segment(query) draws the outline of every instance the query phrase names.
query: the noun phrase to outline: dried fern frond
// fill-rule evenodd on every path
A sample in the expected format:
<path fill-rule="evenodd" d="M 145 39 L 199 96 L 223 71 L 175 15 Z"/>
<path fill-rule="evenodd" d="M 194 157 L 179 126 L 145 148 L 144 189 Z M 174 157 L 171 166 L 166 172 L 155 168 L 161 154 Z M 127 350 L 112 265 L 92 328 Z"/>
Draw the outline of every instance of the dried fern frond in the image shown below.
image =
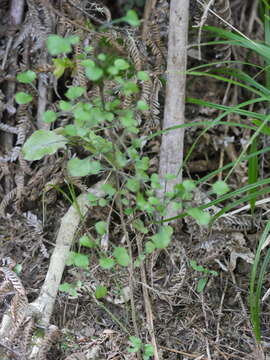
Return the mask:
<path fill-rule="evenodd" d="M 12 285 L 13 287 L 20 295 L 25 297 L 26 296 L 26 292 L 24 286 L 23 286 L 21 281 L 17 274 L 13 271 L 6 267 L 0 267 L 0 273 L 2 273 L 4 275 L 5 279 L 9 281 Z"/>
<path fill-rule="evenodd" d="M 80 57 L 82 53 L 82 50 L 81 43 L 78 43 L 74 45 L 75 52 L 74 56 L 75 64 L 75 69 L 73 79 L 73 83 L 72 81 L 73 86 L 80 86 L 86 88 L 87 84 L 87 79 L 85 73 L 85 68 L 81 65 L 81 61 Z M 83 36 L 83 32 L 84 31 L 80 30 L 76 32 L 76 35 L 78 35 L 82 42 Z"/>
<path fill-rule="evenodd" d="M 26 322 L 25 322 L 21 340 L 21 347 L 22 353 L 27 355 L 27 349 L 33 344 L 31 344 L 33 332 L 35 328 L 35 323 L 34 319 L 29 317 Z"/>
<path fill-rule="evenodd" d="M 10 203 L 15 197 L 17 193 L 17 189 L 15 188 L 5 195 L 0 204 L 0 217 L 6 218 L 4 217 L 6 217 L 5 212 L 5 211 L 7 207 Z M 1 158 L 0 161 L 1 163 Z"/>
<path fill-rule="evenodd" d="M 5 296 L 13 290 L 13 288 L 8 280 L 6 280 L 2 282 L 0 286 L 0 297 L 4 297 Z"/>
<path fill-rule="evenodd" d="M 41 220 L 38 219 L 37 215 L 34 214 L 30 211 L 27 212 L 22 214 L 25 216 L 25 217 L 29 226 L 33 227 L 34 231 L 39 235 L 43 233 L 43 229 Z"/>
<path fill-rule="evenodd" d="M 11 270 L 16 266 L 16 262 L 10 257 L 6 256 L 8 257 L 2 257 L 4 258 L 0 259 L 0 266 L 3 267 L 7 267 Z"/>
<path fill-rule="evenodd" d="M 230 24 L 232 24 L 232 16 L 230 2 L 229 0 L 215 0 L 214 5 L 214 9 L 217 14 L 226 22 Z M 222 45 L 217 45 L 215 48 L 217 52 L 216 56 L 217 58 L 225 61 L 231 59 L 231 55 L 232 49 L 230 44 L 220 44 Z M 221 25 L 225 28 L 230 31 L 231 29 L 230 27 L 222 22 Z"/>
<path fill-rule="evenodd" d="M 11 301 L 10 311 L 13 322 L 13 333 L 18 331 L 18 330 L 22 325 L 26 317 L 26 311 L 28 303 L 26 296 L 25 296 L 18 293 L 13 296 L 13 297 Z"/>
<path fill-rule="evenodd" d="M 134 64 L 136 71 L 141 71 L 142 69 L 142 57 L 139 50 L 135 40 L 134 37 L 128 35 L 125 40 L 125 45 L 130 58 L 131 58 Z"/>
<path fill-rule="evenodd" d="M 20 152 L 18 157 L 19 161 L 20 169 L 26 174 L 31 176 L 32 174 L 32 170 L 30 168 L 28 163 L 24 158 L 21 152 Z"/>

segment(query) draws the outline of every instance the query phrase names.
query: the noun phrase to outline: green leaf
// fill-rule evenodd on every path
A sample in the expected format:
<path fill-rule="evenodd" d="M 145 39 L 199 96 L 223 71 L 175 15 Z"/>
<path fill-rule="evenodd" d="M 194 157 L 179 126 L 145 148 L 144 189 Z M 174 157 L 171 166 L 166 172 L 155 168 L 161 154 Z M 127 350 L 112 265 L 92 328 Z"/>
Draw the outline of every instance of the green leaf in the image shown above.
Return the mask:
<path fill-rule="evenodd" d="M 132 347 L 133 348 L 128 348 L 127 351 L 131 353 L 136 352 L 137 352 L 141 349 L 143 344 L 141 340 L 142 339 L 138 339 L 140 338 L 134 336 L 130 336 L 129 339 L 130 343 L 131 341 Z"/>
<path fill-rule="evenodd" d="M 106 61 L 107 57 L 106 54 L 102 53 L 100 53 L 100 55 L 99 53 L 97 57 L 98 59 L 98 60 L 102 61 Z"/>
<path fill-rule="evenodd" d="M 59 105 L 60 110 L 61 110 L 65 112 L 70 111 L 72 109 L 72 105 L 71 103 L 66 101 L 60 100 Z"/>
<path fill-rule="evenodd" d="M 136 204 L 139 209 L 143 211 L 145 211 L 150 214 L 152 214 L 153 213 L 155 209 L 145 200 L 143 195 L 142 193 L 138 193 L 136 196 Z"/>
<path fill-rule="evenodd" d="M 95 224 L 95 228 L 98 234 L 102 236 L 103 235 L 107 232 L 107 223 L 103 221 L 100 221 Z"/>
<path fill-rule="evenodd" d="M 135 229 L 144 234 L 147 234 L 149 230 L 145 227 L 143 221 L 139 219 L 135 219 L 132 223 L 132 225 Z"/>
<path fill-rule="evenodd" d="M 51 123 L 55 121 L 57 118 L 57 113 L 53 112 L 55 111 L 49 110 L 45 112 L 42 117 L 42 120 L 47 123 Z"/>
<path fill-rule="evenodd" d="M 54 154 L 57 150 L 61 148 L 65 148 L 68 140 L 64 136 L 55 134 L 56 133 L 52 131 L 42 130 L 38 130 L 31 135 L 25 143 L 22 149 L 23 154 L 25 159 L 30 161 L 37 160 L 41 159 L 43 156 L 48 155 Z"/>
<path fill-rule="evenodd" d="M 87 67 L 91 67 L 91 68 L 96 66 L 95 62 L 94 61 L 90 59 L 85 59 L 87 60 L 83 60 L 80 62 L 81 64 L 82 65 L 87 68 Z"/>
<path fill-rule="evenodd" d="M 147 72 L 143 71 L 139 71 L 137 74 L 138 79 L 142 81 L 146 81 L 150 79 L 149 74 Z"/>
<path fill-rule="evenodd" d="M 17 275 L 21 275 L 20 274 L 22 270 L 22 265 L 18 263 L 18 265 L 17 263 L 13 269 L 13 270 Z"/>
<path fill-rule="evenodd" d="M 87 196 L 88 200 L 93 204 L 90 205 L 95 206 L 97 203 L 98 198 L 95 194 L 89 193 L 88 193 Z"/>
<path fill-rule="evenodd" d="M 140 25 L 140 22 L 136 12 L 134 10 L 130 10 L 126 13 L 128 14 L 120 19 L 123 19 L 121 20 L 126 22 L 130 25 L 135 27 Z"/>
<path fill-rule="evenodd" d="M 80 245 L 88 248 L 94 248 L 98 245 L 97 244 L 93 239 L 86 235 L 82 236 L 79 240 Z"/>
<path fill-rule="evenodd" d="M 95 293 L 95 297 L 98 299 L 100 299 L 106 296 L 108 291 L 106 286 L 105 286 L 100 285 L 96 287 Z"/>
<path fill-rule="evenodd" d="M 102 200 L 101 198 L 98 202 L 99 206 L 103 207 L 107 205 L 108 203 L 108 201 L 107 200 L 102 198 Z"/>
<path fill-rule="evenodd" d="M 147 254 L 151 254 L 156 248 L 155 244 L 153 242 L 149 241 L 148 240 L 145 244 L 145 251 Z"/>
<path fill-rule="evenodd" d="M 154 348 L 152 344 L 145 344 L 144 347 L 143 356 L 143 360 L 150 360 L 148 359 L 154 355 Z"/>
<path fill-rule="evenodd" d="M 206 285 L 207 285 L 208 280 L 207 276 L 206 278 L 200 278 L 197 284 L 197 285 L 196 289 L 198 293 L 202 293 L 204 290 Z"/>
<path fill-rule="evenodd" d="M 129 178 L 126 184 L 126 187 L 131 191 L 135 193 L 140 189 L 140 183 L 137 179 L 133 178 L 130 179 Z"/>
<path fill-rule="evenodd" d="M 182 203 L 180 202 L 176 202 L 174 201 L 170 204 L 172 204 L 172 208 L 175 212 L 180 211 L 181 211 L 182 207 Z"/>
<path fill-rule="evenodd" d="M 195 187 L 195 183 L 191 180 L 184 180 L 182 184 L 183 184 L 184 189 L 188 192 L 190 192 L 194 190 L 196 186 Z"/>
<path fill-rule="evenodd" d="M 196 260 L 190 260 L 190 266 L 196 271 L 201 272 L 207 274 L 214 275 L 212 276 L 216 276 L 219 274 L 216 271 L 212 270 L 210 270 L 206 268 L 201 265 L 198 265 Z"/>
<path fill-rule="evenodd" d="M 66 38 L 66 39 L 70 44 L 74 45 L 80 42 L 80 37 L 77 35 L 72 35 Z"/>
<path fill-rule="evenodd" d="M 110 269 L 114 267 L 115 263 L 114 259 L 110 258 L 106 258 L 104 257 L 99 259 L 99 265 L 104 269 Z"/>
<path fill-rule="evenodd" d="M 144 156 L 143 158 L 136 160 L 135 166 L 136 168 L 136 170 L 141 170 L 145 171 L 148 170 L 150 162 L 150 161 L 149 157 Z"/>
<path fill-rule="evenodd" d="M 62 284 L 60 284 L 59 289 L 59 290 L 68 294 L 74 297 L 77 297 L 78 295 L 77 290 L 76 292 L 76 288 L 78 288 L 78 285 L 76 284 L 70 284 L 66 282 Z"/>
<path fill-rule="evenodd" d="M 31 71 L 32 70 L 27 70 L 27 71 L 20 73 L 16 76 L 17 80 L 22 83 L 29 83 L 33 82 L 36 78 L 36 76 L 35 72 Z"/>
<path fill-rule="evenodd" d="M 124 115 L 120 117 L 120 121 L 123 127 L 129 128 L 130 127 L 135 126 L 137 125 L 137 121 L 136 120 L 133 116 L 134 115 L 132 111 L 128 111 L 130 112 L 126 112 Z"/>
<path fill-rule="evenodd" d="M 202 210 L 198 208 L 191 208 L 187 210 L 187 213 L 191 216 L 196 220 L 198 224 L 205 226 L 208 225 L 211 219 L 211 217 L 209 213 Z"/>
<path fill-rule="evenodd" d="M 160 179 L 158 175 L 159 174 L 153 173 L 151 176 L 150 181 L 151 179 L 151 188 L 154 189 L 159 189 L 161 188 Z M 146 167 L 146 165 L 149 166 L 149 162 L 148 164 L 145 164 Z"/>
<path fill-rule="evenodd" d="M 161 249 L 162 249 L 166 248 L 169 244 L 171 240 L 171 236 L 173 233 L 173 228 L 170 226 L 162 226 L 159 230 L 159 232 L 151 237 L 152 240 L 156 248 Z"/>
<path fill-rule="evenodd" d="M 89 66 L 85 68 L 85 73 L 88 79 L 92 81 L 97 81 L 102 78 L 103 74 L 103 70 L 100 68 L 96 66 L 92 66 L 92 67 Z"/>
<path fill-rule="evenodd" d="M 149 195 L 148 200 L 150 204 L 155 206 L 160 204 L 160 201 L 158 197 L 150 196 Z"/>
<path fill-rule="evenodd" d="M 24 92 L 19 92 L 15 94 L 15 99 L 18 104 L 26 104 L 32 101 L 33 98 L 32 95 L 28 94 Z"/>
<path fill-rule="evenodd" d="M 112 122 L 113 121 L 115 116 L 114 115 L 114 114 L 110 112 L 106 112 L 105 115 L 106 120 L 110 122 Z"/>
<path fill-rule="evenodd" d="M 139 89 L 136 83 L 131 81 L 126 81 L 123 86 L 123 93 L 126 95 L 130 95 L 135 94 L 139 92 Z"/>
<path fill-rule="evenodd" d="M 149 110 L 149 106 L 147 105 L 145 101 L 141 100 L 140 99 L 137 103 L 137 109 L 142 111 L 146 111 Z"/>
<path fill-rule="evenodd" d="M 58 79 L 62 76 L 67 68 L 73 68 L 74 65 L 73 65 L 72 61 L 68 58 L 54 58 L 56 59 L 52 59 L 54 66 L 53 75 Z"/>
<path fill-rule="evenodd" d="M 145 259 L 147 257 L 143 254 L 140 254 L 134 262 L 134 267 L 139 267 Z"/>
<path fill-rule="evenodd" d="M 106 183 L 108 184 L 103 184 L 101 187 L 101 188 L 105 193 L 111 197 L 116 193 L 116 189 L 110 184 Z"/>
<path fill-rule="evenodd" d="M 92 52 L 94 49 L 94 47 L 90 45 L 88 45 L 84 47 L 84 51 L 90 53 L 88 52 Z"/>
<path fill-rule="evenodd" d="M 225 194 L 230 191 L 229 187 L 226 182 L 220 180 L 220 181 L 215 182 L 212 186 L 214 193 L 215 193 L 220 196 Z"/>
<path fill-rule="evenodd" d="M 86 157 L 88 158 L 82 159 L 74 158 L 68 161 L 67 167 L 68 171 L 71 176 L 79 176 L 81 177 L 89 175 L 94 175 L 99 173 L 101 169 L 101 165 L 99 161 L 92 161 L 90 157 Z"/>
<path fill-rule="evenodd" d="M 86 89 L 83 87 L 77 86 L 73 86 L 68 89 L 68 91 L 64 94 L 71 100 L 73 100 L 81 96 L 85 93 Z"/>
<path fill-rule="evenodd" d="M 74 265 L 74 261 L 75 255 L 76 253 L 74 251 L 70 251 L 68 255 L 68 258 L 66 260 L 66 265 L 69 266 Z"/>
<path fill-rule="evenodd" d="M 114 65 L 117 69 L 122 70 L 126 70 L 130 67 L 129 66 L 128 62 L 123 59 L 117 59 L 114 61 Z"/>
<path fill-rule="evenodd" d="M 78 266 L 79 267 L 84 269 L 88 269 L 89 265 L 89 260 L 88 256 L 83 254 L 77 253 L 75 253 L 74 258 L 74 265 Z"/>
<path fill-rule="evenodd" d="M 113 252 L 113 256 L 115 257 L 117 263 L 122 266 L 128 266 L 130 262 L 130 258 L 126 249 L 122 247 L 116 247 Z"/>
<path fill-rule="evenodd" d="M 114 66 L 110 66 L 106 69 L 107 73 L 108 73 L 112 75 L 117 75 L 119 73 L 119 69 L 118 69 Z"/>
<path fill-rule="evenodd" d="M 47 44 L 48 52 L 53 56 L 66 53 L 70 53 L 72 51 L 71 42 L 68 38 L 62 38 L 61 36 L 55 35 L 49 35 L 47 40 Z"/>
<path fill-rule="evenodd" d="M 78 134 L 77 127 L 71 124 L 69 124 L 65 126 L 64 129 L 64 135 L 73 136 L 77 136 Z"/>
<path fill-rule="evenodd" d="M 115 160 L 117 161 L 117 165 L 121 168 L 124 168 L 127 163 L 127 157 L 126 159 L 125 154 L 118 150 L 115 153 Z"/>

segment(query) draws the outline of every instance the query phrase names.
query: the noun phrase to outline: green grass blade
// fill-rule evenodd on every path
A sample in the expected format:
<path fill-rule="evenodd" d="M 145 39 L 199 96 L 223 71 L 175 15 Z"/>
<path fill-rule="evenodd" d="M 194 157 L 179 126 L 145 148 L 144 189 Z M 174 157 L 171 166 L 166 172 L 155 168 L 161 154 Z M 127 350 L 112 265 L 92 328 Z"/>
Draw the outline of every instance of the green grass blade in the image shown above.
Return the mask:
<path fill-rule="evenodd" d="M 260 96 L 264 96 L 265 94 L 261 91 L 257 90 L 254 88 L 250 86 L 244 84 L 238 81 L 218 75 L 207 72 L 192 71 L 188 71 L 187 74 L 190 75 L 204 77 L 208 77 L 213 78 L 219 81 L 227 83 L 244 88 Z"/>
<path fill-rule="evenodd" d="M 248 183 L 251 184 L 256 183 L 256 182 L 258 179 L 258 156 L 252 156 L 248 161 Z M 256 138 L 255 138 L 252 143 L 250 149 L 250 154 L 255 153 L 257 150 L 257 142 Z M 254 215 L 255 205 L 256 201 L 256 197 L 250 200 L 251 213 Z M 256 191 L 257 190 L 254 189 L 250 190 L 250 194 L 251 193 Z"/>
<path fill-rule="evenodd" d="M 259 43 L 247 38 L 229 31 L 222 29 L 210 26 L 206 26 L 205 25 L 204 30 L 217 34 L 220 37 L 233 40 L 235 41 L 235 45 L 237 45 L 250 49 L 254 51 L 265 59 L 269 59 L 270 57 L 270 51 L 269 46 Z"/>
<path fill-rule="evenodd" d="M 268 221 L 259 242 L 251 272 L 250 283 L 249 306 L 250 304 L 251 319 L 256 339 L 259 342 L 261 338 L 260 325 L 260 315 L 259 317 L 260 309 L 260 297 L 261 293 L 262 279 L 264 275 L 266 267 L 269 261 L 268 257 L 266 259 L 260 271 L 259 279 L 255 292 L 255 285 L 261 254 L 262 248 L 269 234 L 270 228 L 270 221 Z M 269 256 L 270 251 L 268 249 L 267 256 Z"/>
<path fill-rule="evenodd" d="M 255 192 L 252 192 L 245 196 L 244 196 L 239 199 L 234 201 L 223 207 L 221 211 L 220 211 L 211 218 L 211 220 L 210 225 L 214 223 L 218 218 L 228 212 L 232 209 L 236 208 L 237 206 L 249 201 L 249 202 L 253 199 L 255 199 L 260 196 L 267 194 L 269 194 L 270 190 L 270 187 L 266 187 L 264 188 Z M 212 202 L 211 202 L 207 204 L 207 207 L 209 207 Z"/>
<path fill-rule="evenodd" d="M 253 99 L 242 103 L 234 107 L 227 106 L 213 103 L 198 99 L 194 98 L 188 98 L 187 97 L 186 102 L 198 105 L 205 106 L 216 109 L 216 110 L 227 111 L 226 115 L 232 113 L 238 114 L 244 116 L 258 119 L 263 121 L 265 118 L 265 114 L 261 114 L 254 112 L 242 109 L 241 107 L 244 107 L 249 105 L 258 103 L 267 102 L 269 98 L 263 97 L 258 97 L 260 98 Z"/>

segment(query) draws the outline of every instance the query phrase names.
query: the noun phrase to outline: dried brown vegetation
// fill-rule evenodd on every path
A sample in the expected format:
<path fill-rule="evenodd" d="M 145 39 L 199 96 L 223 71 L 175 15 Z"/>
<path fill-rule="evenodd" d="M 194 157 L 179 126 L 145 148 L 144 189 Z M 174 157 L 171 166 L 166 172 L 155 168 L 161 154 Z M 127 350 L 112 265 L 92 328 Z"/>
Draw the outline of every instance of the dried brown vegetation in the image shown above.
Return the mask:
<path fill-rule="evenodd" d="M 151 79 L 139 85 L 140 91 L 135 98 L 144 100 L 149 106 L 149 110 L 136 113 L 141 125 L 141 137 L 161 129 L 165 91 L 161 79 L 166 70 L 168 17 L 169 4 L 166 0 L 148 1 L 151 10 L 142 14 L 142 8 L 138 7 L 147 25 L 142 30 L 123 26 L 109 26 L 105 32 L 100 32 L 97 27 L 111 21 L 112 13 L 120 14 L 121 2 L 73 0 L 62 1 L 38 0 L 13 0 L 22 13 L 12 13 L 11 1 L 0 0 L 0 135 L 1 139 L 0 152 L 0 314 L 3 318 L 8 311 L 12 320 L 11 336 L 0 340 L 0 358 L 28 359 L 39 324 L 38 316 L 28 312 L 28 305 L 37 295 L 47 272 L 49 259 L 61 218 L 69 205 L 57 191 L 57 187 L 65 187 L 68 178 L 64 169 L 67 161 L 73 154 L 61 152 L 37 162 L 27 163 L 20 151 L 26 139 L 35 129 L 47 127 L 42 120 L 44 110 L 53 109 L 70 85 L 86 86 L 88 98 L 99 96 L 100 88 L 87 80 L 80 62 L 81 44 L 75 46 L 71 58 L 75 68 L 57 81 L 52 75 L 53 65 L 46 49 L 45 40 L 52 32 L 63 36 L 78 35 L 84 45 L 91 44 L 94 52 L 109 51 L 127 58 L 137 71 L 148 70 Z M 249 216 L 240 217 L 232 215 L 221 219 L 211 234 L 202 233 L 200 228 L 187 220 L 181 229 L 177 228 L 172 242 L 166 251 L 156 252 L 140 268 L 135 270 L 133 280 L 125 270 L 105 274 L 98 266 L 98 259 L 94 254 L 91 259 L 91 272 L 85 274 L 72 268 L 65 272 L 65 281 L 82 281 L 78 298 L 61 293 L 58 297 L 51 324 L 41 330 L 44 335 L 37 358 L 41 360 L 58 359 L 74 360 L 97 359 L 135 359 L 137 355 L 127 352 L 128 334 L 134 334 L 130 305 L 119 293 L 120 288 L 133 292 L 138 332 L 145 343 L 150 342 L 149 322 L 153 322 L 160 359 L 260 359 L 252 335 L 247 309 L 248 277 L 256 238 L 260 222 L 251 221 Z M 240 137 L 249 136 L 233 128 L 229 134 L 223 129 L 203 135 L 187 166 L 186 174 L 195 177 L 233 160 L 241 150 Z M 217 0 L 213 8 L 226 22 L 239 24 L 241 31 L 261 38 L 261 23 L 254 14 L 257 10 L 251 1 L 231 0 Z M 232 102 L 243 96 L 236 88 L 228 91 L 220 83 L 213 81 L 206 85 L 196 80 L 188 84 L 187 90 L 189 94 L 217 102 L 228 100 Z M 113 240 L 123 238 L 123 233 L 117 212 L 107 206 L 90 213 L 79 230 L 77 238 L 97 220 L 110 219 L 110 235 Z M 195 258 L 201 264 L 220 273 L 216 278 L 212 276 L 203 295 L 195 292 L 199 275 L 189 267 L 189 260 Z M 187 107 L 186 116 L 189 121 L 214 118 L 216 114 L 207 109 Z M 16 82 L 16 73 L 31 69 L 37 72 L 36 91 L 28 85 Z M 153 173 L 158 168 L 159 140 L 154 139 L 145 144 L 144 151 L 150 154 Z M 216 46 L 212 51 L 217 58 L 226 59 L 246 55 L 233 53 L 230 46 Z M 14 100 L 15 92 L 28 90 L 35 100 L 29 105 L 17 105 Z M 97 284 L 104 284 L 111 290 L 102 303 L 94 299 L 93 294 Z M 136 231 L 129 226 L 134 254 L 140 250 L 142 239 L 136 235 Z M 92 185 L 92 179 L 84 181 L 72 180 L 77 193 L 83 192 Z M 190 2 L 194 10 L 193 25 L 200 25 L 202 10 L 195 0 Z M 185 144 L 186 153 L 197 137 L 199 130 L 191 130 L 186 133 Z M 238 167 L 234 180 L 235 186 L 246 181 L 246 169 Z M 110 91 L 117 93 L 117 84 L 109 81 L 105 86 L 105 101 L 109 101 Z M 267 330 L 269 307 L 266 301 L 263 319 L 263 331 Z M 123 108 L 128 108 L 134 100 L 133 95 L 121 98 Z M 62 116 L 55 125 L 61 127 L 70 122 L 69 116 Z M 264 354 L 269 352 L 269 340 L 265 334 Z M 21 264 L 23 270 L 18 276 L 15 271 L 15 264 Z M 202 50 L 203 62 L 213 56 Z M 196 42 L 197 32 L 191 30 L 190 38 Z M 212 14 L 205 20 L 212 23 L 217 21 Z M 190 65 L 197 64 L 197 59 L 189 58 Z M 92 22 L 93 27 L 85 26 Z"/>

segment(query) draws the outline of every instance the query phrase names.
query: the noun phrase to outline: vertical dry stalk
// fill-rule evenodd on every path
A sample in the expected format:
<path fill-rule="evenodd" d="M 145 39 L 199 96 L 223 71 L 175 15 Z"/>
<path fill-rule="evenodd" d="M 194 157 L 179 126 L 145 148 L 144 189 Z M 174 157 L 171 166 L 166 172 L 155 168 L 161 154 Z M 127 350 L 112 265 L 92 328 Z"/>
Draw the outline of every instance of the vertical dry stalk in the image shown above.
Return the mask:
<path fill-rule="evenodd" d="M 189 0 L 171 0 L 170 9 L 169 36 L 167 67 L 167 80 L 165 106 L 163 128 L 164 129 L 174 126 L 184 124 L 185 89 L 186 81 L 187 44 L 189 9 Z M 159 174 L 162 186 L 158 193 L 159 198 L 164 200 L 164 194 L 169 191 L 173 190 L 174 186 L 182 181 L 182 173 L 181 169 L 183 158 L 183 149 L 184 129 L 177 129 L 163 133 L 160 154 Z M 167 217 L 175 217 L 177 214 L 170 205 L 168 209 Z M 172 174 L 177 176 L 172 180 L 165 180 L 165 174 Z"/>

